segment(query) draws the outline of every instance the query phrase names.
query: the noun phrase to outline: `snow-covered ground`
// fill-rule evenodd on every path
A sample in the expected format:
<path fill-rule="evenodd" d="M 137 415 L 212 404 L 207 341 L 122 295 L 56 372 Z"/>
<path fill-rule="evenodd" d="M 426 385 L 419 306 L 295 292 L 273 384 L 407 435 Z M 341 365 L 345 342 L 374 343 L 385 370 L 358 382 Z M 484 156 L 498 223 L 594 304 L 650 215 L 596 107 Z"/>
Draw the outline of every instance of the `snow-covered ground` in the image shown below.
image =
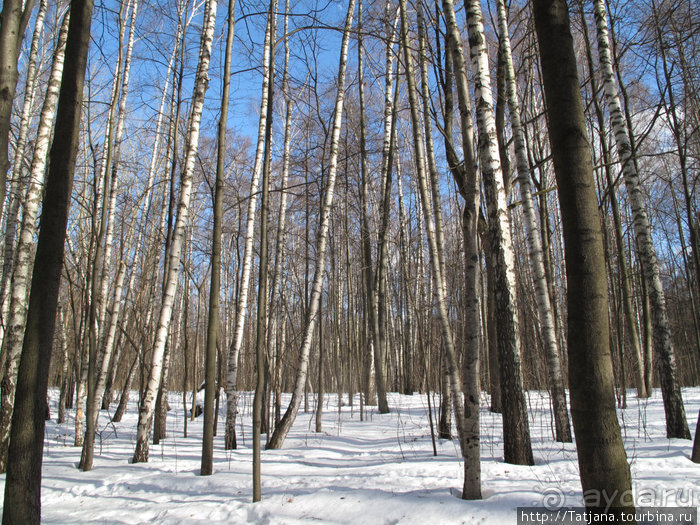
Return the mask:
<path fill-rule="evenodd" d="M 516 466 L 502 463 L 501 416 L 489 413 L 485 397 L 482 401 L 482 480 L 484 500 L 467 502 L 459 499 L 463 471 L 455 441 L 437 442 L 437 456 L 433 455 L 425 395 L 389 395 L 391 414 L 380 415 L 370 406 L 365 421 L 360 421 L 358 405 L 338 407 L 337 395 L 326 396 L 322 433 L 314 433 L 314 414 L 301 412 L 282 450 L 263 451 L 262 480 L 263 502 L 252 504 L 250 397 L 244 397 L 238 451 L 223 450 L 223 419 L 219 418 L 219 434 L 215 440 L 214 475 L 199 477 L 202 416 L 188 424 L 188 438 L 183 438 L 183 408 L 180 394 L 171 396 L 167 439 L 151 448 L 149 464 L 129 464 L 135 444 L 137 408 L 133 401 L 122 423 L 112 425 L 103 411 L 101 415 L 94 468 L 90 473 L 77 470 L 81 449 L 73 447 L 73 413 L 64 425 L 47 422 L 42 488 L 42 521 L 49 523 L 274 523 L 443 524 L 460 523 L 515 524 L 517 506 L 582 505 L 575 445 L 554 443 L 547 395 L 532 391 L 528 395 L 535 467 Z M 663 406 L 658 389 L 650 400 L 638 400 L 630 392 L 628 408 L 619 412 L 634 481 L 635 497 L 639 506 L 700 506 L 700 467 L 689 460 L 691 441 L 666 439 Z M 693 436 L 700 403 L 700 387 L 683 390 L 687 414 Z M 52 415 L 56 415 L 56 392 L 52 392 Z M 1 475 L 0 487 L 4 489 L 5 475 Z"/>

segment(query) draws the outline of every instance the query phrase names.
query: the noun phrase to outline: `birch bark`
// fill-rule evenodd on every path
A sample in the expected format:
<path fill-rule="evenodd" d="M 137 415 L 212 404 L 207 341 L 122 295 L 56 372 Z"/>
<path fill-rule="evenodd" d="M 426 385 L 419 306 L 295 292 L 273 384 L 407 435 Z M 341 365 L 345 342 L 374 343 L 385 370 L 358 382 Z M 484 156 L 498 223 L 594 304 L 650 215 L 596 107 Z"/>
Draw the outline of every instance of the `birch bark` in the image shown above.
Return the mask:
<path fill-rule="evenodd" d="M 59 95 L 63 71 L 65 47 L 68 32 L 69 18 L 67 13 L 62 24 L 55 52 L 46 95 L 40 116 L 30 172 L 20 232 L 15 251 L 15 266 L 11 284 L 9 318 L 3 343 L 6 350 L 6 363 L 2 383 L 2 406 L 0 410 L 0 472 L 5 472 L 7 464 L 7 457 L 18 370 L 28 309 L 28 290 L 32 274 L 34 238 L 36 234 L 36 223 L 43 189 L 47 156 Z"/>
<path fill-rule="evenodd" d="M 272 37 L 266 32 L 263 50 L 263 72 L 262 91 L 256 151 L 247 212 L 246 227 L 244 241 L 244 251 L 238 298 L 236 302 L 236 318 L 233 337 L 229 350 L 226 383 L 226 409 L 225 450 L 237 448 L 235 428 L 238 402 L 237 380 L 238 370 L 238 359 L 243 340 L 252 268 L 253 247 L 256 209 L 258 200 L 258 191 L 263 165 L 263 160 L 268 102 L 268 88 L 272 75 L 269 63 L 270 49 L 272 45 Z"/>
<path fill-rule="evenodd" d="M 414 74 L 413 60 L 408 42 L 408 16 L 406 0 L 400 0 L 401 18 L 401 39 L 405 61 L 407 88 L 409 100 L 418 186 L 429 251 L 429 261 L 441 335 L 447 359 L 446 373 L 449 379 L 449 385 L 461 450 L 464 461 L 465 476 L 462 497 L 466 499 L 481 499 L 478 423 L 474 429 L 474 422 L 478 415 L 470 408 L 475 401 L 472 395 L 468 392 L 469 412 L 465 411 L 465 405 L 461 391 L 462 384 L 458 367 L 457 357 L 447 308 L 446 289 L 441 253 L 445 249 L 436 222 L 441 222 L 441 215 L 434 213 L 440 205 L 439 201 L 433 202 L 435 196 L 432 192 L 432 188 L 436 183 L 435 178 L 434 159 L 428 164 L 432 167 L 426 175 L 426 153 L 424 147 L 425 138 L 423 134 L 418 104 L 418 94 Z M 447 0 L 443 4 L 447 11 L 454 6 Z M 418 8 L 419 26 L 422 27 L 422 14 Z M 420 62 L 424 63 L 424 51 L 419 56 Z M 418 38 L 423 40 L 422 29 Z"/>
<path fill-rule="evenodd" d="M 284 415 L 275 429 L 266 448 L 273 449 L 281 448 L 298 412 L 302 398 L 307 377 L 310 351 L 319 309 L 323 283 L 330 222 L 337 171 L 340 135 L 343 111 L 346 67 L 349 41 L 355 4 L 355 0 L 349 0 L 344 26 L 340 54 L 337 81 L 338 89 L 332 118 L 330 162 L 320 219 L 318 238 L 316 266 L 312 283 L 311 295 L 305 317 L 303 341 L 301 347 L 299 365 L 295 380 L 295 384 L 290 403 Z"/>
<path fill-rule="evenodd" d="M 138 6 L 138 0 L 128 0 L 121 4 L 126 10 L 122 24 L 123 28 L 120 33 L 119 64 L 114 82 L 115 88 L 121 84 L 121 90 L 114 90 L 112 104 L 117 110 L 116 121 L 108 124 L 108 134 L 105 138 L 107 151 L 102 170 L 105 180 L 104 200 L 101 221 L 96 241 L 95 259 L 93 263 L 90 304 L 88 386 L 86 412 L 86 427 L 79 468 L 84 471 L 92 470 L 95 433 L 101 399 L 112 351 L 111 340 L 109 345 L 102 346 L 101 342 L 106 342 L 105 318 L 108 300 L 108 288 L 107 269 L 110 265 L 117 189 L 117 163 L 119 156 L 119 148 L 124 125 L 131 59 L 135 35 L 134 29 Z M 121 46 L 130 10 L 131 14 L 130 31 L 122 71 Z M 125 275 L 125 267 L 117 278 L 115 290 L 120 293 L 116 300 L 121 300 L 121 291 Z M 109 132 L 116 123 L 115 132 L 113 138 Z M 107 181 L 107 173 L 111 171 L 110 181 Z M 110 111 L 110 121 L 114 116 L 114 112 Z"/>
<path fill-rule="evenodd" d="M 479 454 L 480 437 L 479 424 L 480 368 L 479 355 L 482 322 L 479 302 L 481 277 L 479 235 L 481 179 L 474 153 L 474 130 L 464 51 L 452 0 L 442 1 L 447 30 L 446 40 L 445 111 L 445 140 L 448 163 L 459 192 L 465 202 L 462 212 L 462 231 L 465 262 L 464 271 L 464 338 L 463 345 L 465 358 L 463 363 L 467 427 L 470 443 L 469 460 L 465 459 L 465 469 L 468 460 L 473 475 L 466 470 L 463 497 L 471 499 L 481 498 Z M 451 146 L 452 124 L 452 78 L 448 76 L 453 68 L 457 93 L 464 160 L 461 164 Z"/>
<path fill-rule="evenodd" d="M 494 286 L 497 310 L 496 317 L 499 357 L 504 438 L 504 460 L 509 463 L 529 465 L 534 464 L 530 440 L 529 424 L 522 383 L 514 259 L 506 196 L 499 156 L 489 69 L 489 63 L 480 2 L 476 0 L 465 0 L 472 70 L 474 74 L 479 155 L 484 184 L 491 243 L 495 261 L 494 273 L 495 279 Z"/>
<path fill-rule="evenodd" d="M 12 113 L 12 108 L 18 77 L 18 59 L 22 40 L 33 9 L 34 0 L 5 0 L 0 15 L 0 218 L 4 207 L 6 178 L 9 167 L 9 156 L 10 128 Z"/>
<path fill-rule="evenodd" d="M 171 321 L 180 263 L 192 189 L 194 170 L 199 139 L 200 125 L 205 93 L 208 85 L 208 74 L 216 15 L 216 0 L 206 0 L 200 44 L 199 61 L 193 91 L 192 107 L 186 140 L 177 214 L 172 241 L 169 252 L 168 272 L 164 277 L 164 292 L 154 344 L 151 366 L 145 392 L 139 411 L 139 418 L 137 430 L 137 441 L 133 458 L 134 463 L 148 461 L 149 441 L 154 411 L 155 399 L 160 385 L 166 342 Z"/>
<path fill-rule="evenodd" d="M 369 201 L 368 188 L 369 184 L 368 159 L 366 144 L 366 134 L 364 80 L 364 53 L 362 33 L 362 0 L 358 1 L 358 86 L 360 121 L 361 217 L 365 284 L 368 301 L 367 307 L 368 323 L 371 339 L 368 346 L 370 355 L 374 365 L 374 379 L 376 387 L 378 408 L 380 413 L 389 413 L 386 392 L 386 374 L 384 365 L 386 344 L 382 322 L 381 306 L 379 299 L 383 273 L 383 248 L 385 240 L 380 233 L 376 273 L 373 268 L 369 219 Z M 384 138 L 382 156 L 382 181 L 387 175 L 389 166 L 386 146 L 391 136 L 391 119 L 393 54 L 391 50 L 391 36 L 389 32 L 389 2 L 384 10 L 387 17 L 387 48 L 384 121 Z M 384 236 L 387 229 L 383 228 Z"/>
<path fill-rule="evenodd" d="M 282 287 L 282 271 L 285 252 L 286 217 L 288 196 L 287 187 L 290 169 L 292 129 L 292 103 L 289 85 L 289 63 L 290 53 L 288 33 L 288 28 L 290 8 L 289 0 L 286 0 L 283 30 L 284 38 L 284 65 L 282 81 L 282 92 L 284 101 L 285 113 L 282 166 L 282 171 L 280 185 L 280 197 L 276 238 L 276 247 L 275 262 L 271 282 L 269 315 L 270 321 L 269 340 L 276 336 L 278 325 L 280 330 L 279 341 L 276 345 L 274 359 L 275 363 L 273 381 L 273 388 L 275 392 L 275 405 L 274 424 L 277 425 L 281 417 L 282 355 L 285 349 L 286 335 L 285 321 L 278 292 Z"/>
<path fill-rule="evenodd" d="M 498 0 L 498 16 L 501 51 L 505 66 L 506 94 L 516 155 L 516 166 L 527 236 L 528 252 L 533 269 L 536 305 L 543 339 L 555 426 L 555 440 L 562 442 L 572 442 L 562 367 L 555 329 L 555 323 L 545 269 L 542 246 L 539 235 L 537 218 L 533 202 L 529 166 L 524 135 L 522 129 L 520 108 L 516 90 L 516 80 L 512 57 L 505 4 L 504 0 Z"/>
<path fill-rule="evenodd" d="M 600 68 L 612 127 L 633 217 L 633 223 L 638 253 L 647 287 L 651 307 L 650 311 L 653 324 L 653 343 L 659 374 L 666 418 L 667 437 L 674 438 L 691 439 L 688 427 L 680 389 L 676 376 L 676 366 L 671 333 L 657 255 L 653 242 L 653 234 L 645 207 L 641 181 L 634 162 L 630 139 L 630 130 L 622 112 L 618 88 L 614 74 L 610 49 L 607 16 L 604 0 L 594 0 Z"/>
<path fill-rule="evenodd" d="M 24 99 L 19 128 L 15 146 L 11 183 L 13 190 L 8 198 L 10 204 L 6 218 L 2 280 L 0 284 L 0 305 L 3 321 L 6 320 L 7 309 L 10 305 L 6 302 L 14 261 L 15 236 L 20 212 L 21 196 L 24 185 L 22 179 L 27 138 L 34 100 L 37 71 L 37 58 L 47 7 L 47 0 L 41 0 L 36 18 L 27 65 Z M 3 322 L 0 327 L 0 342 L 4 334 L 5 323 Z"/>
<path fill-rule="evenodd" d="M 268 85 L 268 98 L 263 168 L 261 185 L 260 250 L 256 326 L 256 379 L 252 413 L 253 435 L 253 502 L 261 501 L 261 433 L 263 429 L 263 405 L 268 405 L 266 401 L 266 341 L 268 288 L 268 268 L 269 264 L 268 249 L 269 192 L 272 150 L 272 134 L 274 83 L 272 77 Z M 268 28 L 270 43 L 276 38 L 276 20 L 277 0 L 270 0 L 268 15 Z M 271 75 L 274 75 L 275 61 L 275 48 L 273 44 L 269 48 L 269 67 Z"/>

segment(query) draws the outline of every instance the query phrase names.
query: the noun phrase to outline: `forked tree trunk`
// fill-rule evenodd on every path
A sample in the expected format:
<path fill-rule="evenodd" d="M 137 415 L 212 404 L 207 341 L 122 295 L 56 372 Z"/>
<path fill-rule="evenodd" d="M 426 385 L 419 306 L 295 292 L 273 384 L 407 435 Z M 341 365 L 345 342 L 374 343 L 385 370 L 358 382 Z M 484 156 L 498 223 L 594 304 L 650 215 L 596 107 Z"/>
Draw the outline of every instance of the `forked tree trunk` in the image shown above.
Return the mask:
<path fill-rule="evenodd" d="M 155 400 L 161 380 L 165 347 L 171 321 L 180 263 L 190 202 L 204 97 L 208 83 L 208 74 L 216 15 L 216 0 L 206 0 L 200 45 L 199 62 L 193 90 L 193 100 L 188 132 L 186 140 L 176 221 L 169 253 L 167 273 L 164 277 L 164 292 L 153 349 L 151 366 L 145 393 L 139 411 L 139 418 L 137 430 L 137 441 L 132 462 L 144 462 L 148 460 L 149 440 L 153 417 Z"/>
<path fill-rule="evenodd" d="M 279 424 L 275 429 L 267 446 L 270 450 L 281 448 L 298 412 L 304 391 L 308 373 L 309 356 L 318 315 L 323 282 L 329 230 L 337 171 L 340 132 L 342 122 L 347 54 L 355 4 L 355 0 L 349 0 L 342 39 L 337 80 L 337 95 L 332 119 L 330 163 L 321 213 L 318 235 L 317 258 L 308 309 L 305 316 L 304 331 L 294 389 L 290 403 Z"/>
<path fill-rule="evenodd" d="M 39 524 L 40 518 L 41 469 L 43 454 L 47 388 L 64 251 L 66 231 L 74 172 L 78 148 L 85 69 L 90 38 L 90 27 L 93 4 L 91 0 L 72 0 L 70 10 L 71 18 L 65 53 L 72 58 L 65 65 L 57 112 L 55 135 L 50 154 L 50 164 L 46 181 L 25 333 L 17 385 L 17 393 L 12 425 L 8 466 L 6 478 L 3 514 L 3 523 Z"/>
<path fill-rule="evenodd" d="M 540 52 L 550 140 L 562 214 L 567 280 L 569 378 L 572 415 L 583 494 L 606 495 L 606 503 L 612 508 L 632 510 L 631 478 L 615 408 L 614 385 L 609 337 L 607 285 L 601 227 L 592 164 L 567 4 L 564 0 L 535 0 L 533 10 Z M 586 502 L 594 510 L 600 505 L 591 499 Z"/>
<path fill-rule="evenodd" d="M 546 277 L 541 241 L 531 192 L 530 173 L 524 136 L 522 129 L 520 110 L 516 89 L 516 80 L 509 36 L 505 0 L 498 0 L 498 15 L 501 51 L 505 67 L 506 92 L 516 157 L 516 165 L 527 235 L 528 252 L 534 275 L 535 295 L 537 310 L 544 346 L 555 427 L 555 440 L 562 442 L 572 441 L 563 375 L 548 284 Z"/>
<path fill-rule="evenodd" d="M 391 17 L 391 2 L 387 2 L 385 8 L 386 21 L 385 26 L 385 37 L 387 41 L 385 59 L 385 90 L 384 115 L 380 180 L 381 188 L 381 215 L 378 238 L 377 259 L 374 287 L 375 294 L 373 301 L 376 314 L 376 339 L 375 367 L 382 375 L 377 375 L 378 405 L 380 413 L 389 413 L 389 408 L 386 398 L 387 385 L 386 354 L 390 349 L 388 337 L 390 315 L 387 306 L 387 287 L 389 224 L 391 208 L 391 191 L 393 175 L 394 151 L 396 129 L 395 122 L 395 113 L 396 95 L 393 89 L 394 76 L 393 71 L 393 44 L 396 24 L 399 15 L 398 10 Z M 379 393 L 380 381 L 383 395 Z"/>
<path fill-rule="evenodd" d="M 478 230 L 480 215 L 480 195 L 481 179 L 474 154 L 474 131 L 466 66 L 462 41 L 456 19 L 453 0 L 442 3 L 447 29 L 445 91 L 446 109 L 445 116 L 446 148 L 448 163 L 460 193 L 465 202 L 462 212 L 462 228 L 464 256 L 464 317 L 463 321 L 464 375 L 463 379 L 466 409 L 466 437 L 469 441 L 468 456 L 465 456 L 465 479 L 462 497 L 466 499 L 477 499 L 481 497 L 480 474 L 480 456 L 479 402 L 480 396 L 479 371 L 479 351 L 481 338 L 480 295 L 481 273 L 479 253 Z M 454 69 L 454 79 L 457 92 L 464 161 L 460 163 L 451 145 L 452 125 L 452 94 L 451 69 Z"/>
<path fill-rule="evenodd" d="M 115 132 L 113 138 L 109 132 L 106 137 L 106 157 L 103 161 L 102 173 L 105 181 L 103 206 L 98 234 L 96 239 L 95 254 L 91 276 L 91 290 L 89 318 L 89 356 L 86 411 L 86 428 L 79 468 L 84 471 L 91 471 L 94 453 L 94 441 L 101 400 L 113 347 L 111 341 L 106 341 L 105 319 L 108 287 L 107 268 L 109 264 L 115 218 L 117 179 L 117 162 L 126 106 L 131 58 L 135 36 L 134 30 L 139 0 L 123 0 L 122 4 L 125 8 L 124 19 L 120 20 L 119 65 L 114 82 L 115 88 L 119 86 L 119 78 L 123 76 L 120 90 L 115 89 L 111 104 L 118 109 L 116 116 L 110 110 L 110 122 L 107 130 L 115 126 Z M 128 15 L 131 8 L 130 34 L 122 69 L 121 49 Z M 116 283 L 115 290 L 120 293 L 116 300 L 121 302 L 121 291 L 125 274 L 123 270 Z M 113 156 L 115 165 L 110 169 Z M 116 326 L 111 334 L 115 334 Z M 109 343 L 102 347 L 103 342 Z M 111 170 L 108 182 L 107 177 Z"/>
<path fill-rule="evenodd" d="M 633 223 L 638 253 L 649 295 L 653 325 L 653 343 L 657 361 L 666 418 L 666 432 L 668 438 L 691 439 L 688 427 L 680 389 L 676 376 L 676 367 L 671 333 L 657 255 L 653 243 L 652 232 L 644 202 L 640 178 L 635 165 L 629 136 L 632 130 L 628 129 L 621 107 L 618 89 L 613 70 L 609 41 L 607 18 L 604 0 L 595 0 L 594 5 L 598 39 L 599 58 L 605 93 L 616 144 L 633 216 Z"/>

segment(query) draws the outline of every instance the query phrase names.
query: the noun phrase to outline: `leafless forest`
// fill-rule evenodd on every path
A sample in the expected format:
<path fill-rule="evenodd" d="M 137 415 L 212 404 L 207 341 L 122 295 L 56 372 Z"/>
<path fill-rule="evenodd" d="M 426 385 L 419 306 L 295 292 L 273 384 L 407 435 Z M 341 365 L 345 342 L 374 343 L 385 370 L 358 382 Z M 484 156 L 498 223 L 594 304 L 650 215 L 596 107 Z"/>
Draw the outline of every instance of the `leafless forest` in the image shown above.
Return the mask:
<path fill-rule="evenodd" d="M 644 398 L 661 389 L 668 438 L 688 439 L 688 455 L 700 463 L 700 442 L 693 445 L 680 389 L 700 382 L 700 11 L 692 0 L 464 0 L 228 0 L 4 0 L 0 24 L 0 195 L 2 220 L 0 314 L 2 397 L 0 409 L 0 471 L 7 472 L 2 523 L 38 523 L 47 387 L 60 388 L 59 423 L 68 409 L 76 410 L 75 447 L 83 447 L 79 469 L 92 470 L 98 412 L 120 421 L 130 395 L 139 397 L 138 437 L 131 462 L 148 462 L 150 445 L 166 437 L 167 392 L 180 392 L 195 414 L 196 391 L 205 389 L 201 475 L 212 474 L 213 438 L 221 417 L 226 449 L 235 449 L 239 392 L 253 391 L 253 500 L 260 500 L 260 456 L 282 446 L 299 410 L 326 396 L 359 400 L 358 412 L 391 412 L 387 391 L 419 396 L 439 391 L 440 404 L 431 407 L 435 438 L 456 438 L 464 464 L 463 499 L 481 499 L 479 401 L 488 392 L 491 411 L 502 413 L 505 462 L 533 464 L 524 391 L 547 390 L 552 407 L 551 440 L 576 443 L 583 491 L 625 491 L 632 482 L 615 410 L 633 396 Z M 322 432 L 322 401 L 317 401 L 316 431 Z"/>

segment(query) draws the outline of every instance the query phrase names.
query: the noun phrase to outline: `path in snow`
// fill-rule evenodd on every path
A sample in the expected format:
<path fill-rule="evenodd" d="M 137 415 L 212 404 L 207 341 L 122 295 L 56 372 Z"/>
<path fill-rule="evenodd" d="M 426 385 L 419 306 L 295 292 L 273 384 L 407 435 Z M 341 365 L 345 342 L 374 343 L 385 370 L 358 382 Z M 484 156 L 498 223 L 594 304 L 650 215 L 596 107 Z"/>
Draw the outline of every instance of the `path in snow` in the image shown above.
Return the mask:
<path fill-rule="evenodd" d="M 93 471 L 79 472 L 80 448 L 72 447 L 74 423 L 72 411 L 64 425 L 47 422 L 42 489 L 42 521 L 46 523 L 270 523 L 447 524 L 458 523 L 515 524 L 517 506 L 552 505 L 582 505 L 575 446 L 553 442 L 548 396 L 539 392 L 528 392 L 528 399 L 535 467 L 509 465 L 502 462 L 501 418 L 489 412 L 487 398 L 481 400 L 483 501 L 459 500 L 463 472 L 456 442 L 439 441 L 437 457 L 433 456 L 425 395 L 389 394 L 390 414 L 380 415 L 370 406 L 365 421 L 360 421 L 357 397 L 354 408 L 346 405 L 338 412 L 338 395 L 325 396 L 323 433 L 314 433 L 314 414 L 301 412 L 282 450 L 263 451 L 262 478 L 263 502 L 252 504 L 250 396 L 242 398 L 243 417 L 238 436 L 240 448 L 234 451 L 223 451 L 223 418 L 219 417 L 219 434 L 215 439 L 214 476 L 199 477 L 202 416 L 188 424 L 188 438 L 182 438 L 184 412 L 180 393 L 171 396 L 167 438 L 151 448 L 149 464 L 128 464 L 136 442 L 137 403 L 132 402 L 122 422 L 112 425 L 102 410 Z M 692 445 L 688 440 L 666 439 L 663 406 L 658 389 L 650 400 L 638 400 L 630 393 L 628 409 L 619 411 L 638 504 L 646 506 L 700 506 L 700 467 L 688 459 Z M 682 390 L 692 434 L 700 404 L 700 387 Z M 51 392 L 52 414 L 56 414 L 57 391 Z M 1 475 L 0 486 L 4 490 L 5 476 Z"/>

